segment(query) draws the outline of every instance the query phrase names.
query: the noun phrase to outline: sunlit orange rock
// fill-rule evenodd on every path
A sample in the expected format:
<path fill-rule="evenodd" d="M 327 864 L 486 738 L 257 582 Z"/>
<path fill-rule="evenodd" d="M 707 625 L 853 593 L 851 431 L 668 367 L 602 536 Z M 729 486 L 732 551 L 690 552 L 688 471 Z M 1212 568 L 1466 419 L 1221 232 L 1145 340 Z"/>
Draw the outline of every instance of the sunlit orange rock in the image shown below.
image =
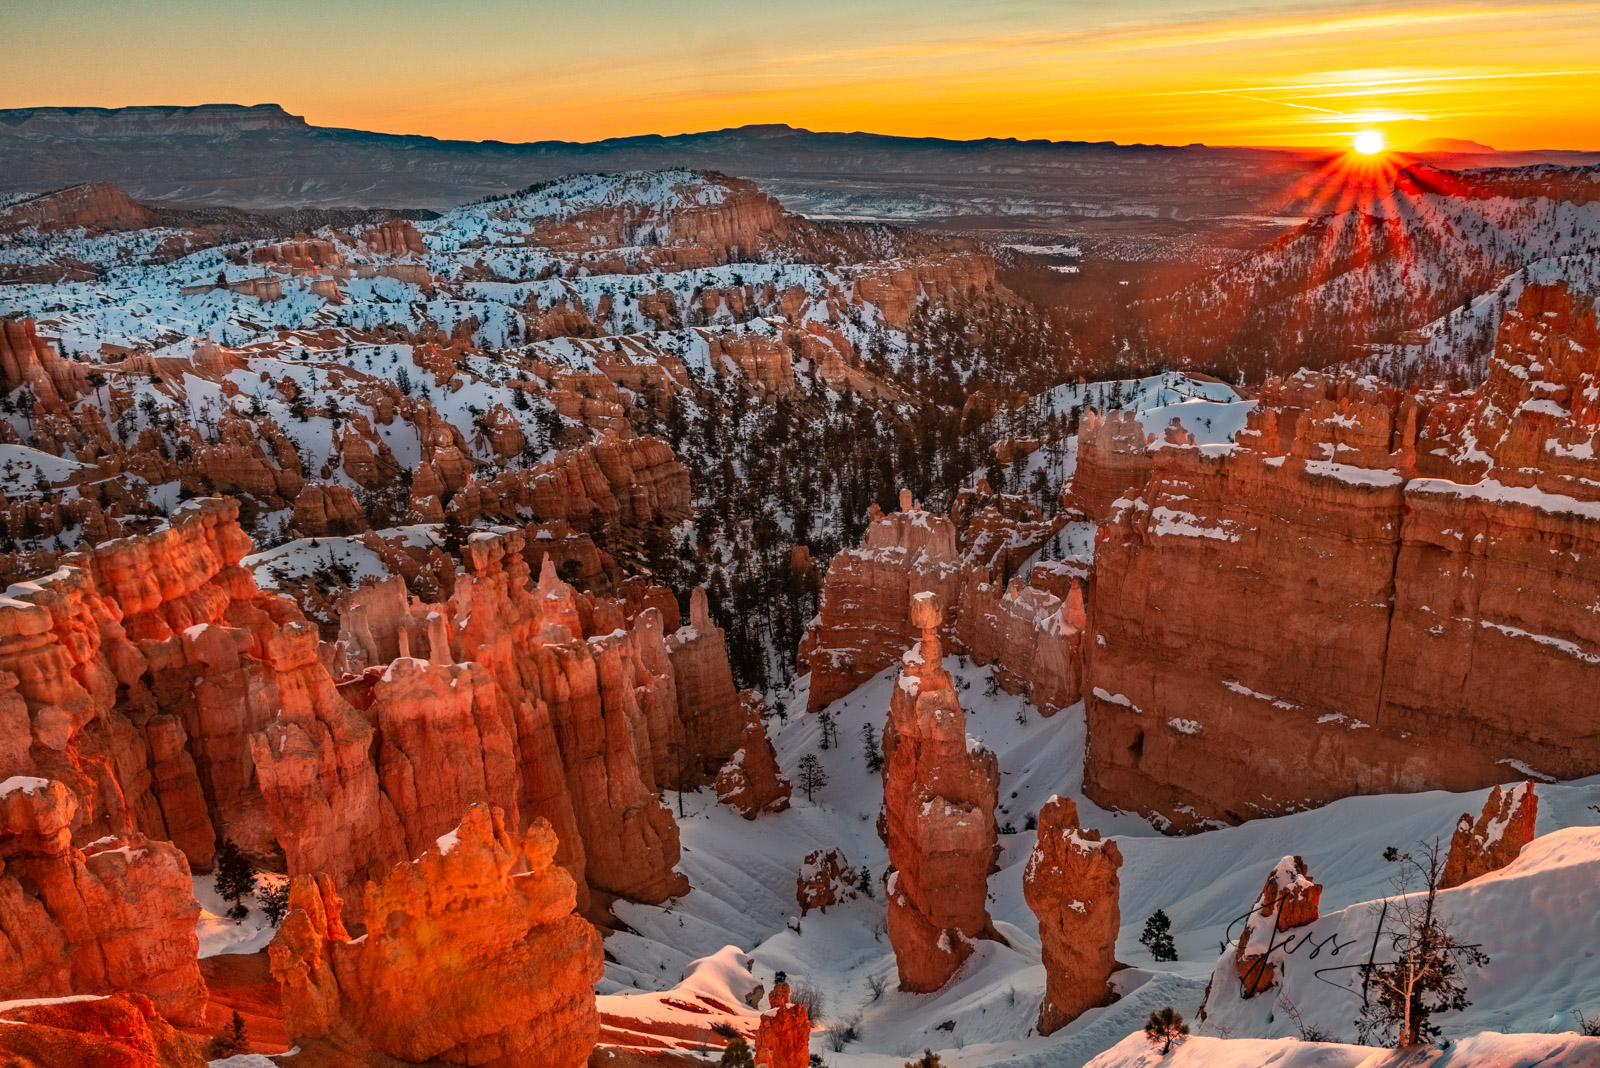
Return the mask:
<path fill-rule="evenodd" d="M 715 784 L 718 801 L 737 809 L 747 819 L 754 819 L 762 813 L 781 812 L 789 807 L 792 785 L 779 771 L 776 755 L 762 720 L 759 699 L 752 694 L 745 703 L 747 723 L 740 747 L 718 773 Z"/>
<path fill-rule="evenodd" d="M 395 865 L 380 883 L 368 884 L 363 904 L 367 935 L 351 941 L 338 918 L 343 910 L 330 882 L 299 875 L 291 885 L 290 911 L 269 948 L 273 971 L 284 991 L 285 1027 L 292 1040 L 309 1050 L 325 1048 L 351 1055 L 379 1052 L 412 1064 L 439 1060 L 501 1068 L 581 1068 L 600 1035 L 593 986 L 604 971 L 600 937 L 589 923 L 575 914 L 575 883 L 554 861 L 556 841 L 547 823 L 536 821 L 520 840 L 508 829 L 499 810 L 475 804 L 458 826 L 415 861 Z"/>
<path fill-rule="evenodd" d="M 10 1066 L 49 1068 L 204 1068 L 206 1061 L 197 1042 L 168 1024 L 150 999 L 137 994 L 76 999 L 56 1004 L 24 1005 L 0 1010 L 0 1054 Z"/>
<path fill-rule="evenodd" d="M 1046 975 L 1046 990 L 1036 1023 L 1040 1034 L 1052 1034 L 1087 1010 L 1105 1003 L 1111 994 L 1109 978 L 1116 966 L 1115 947 L 1120 921 L 1118 870 L 1123 860 L 1115 841 L 1102 841 L 1097 832 L 1081 828 L 1075 803 L 1069 799 L 1053 796 L 1039 812 L 1038 839 L 1024 872 L 1024 897 L 1039 921 L 1042 957 Z"/>
<path fill-rule="evenodd" d="M 1271 955 L 1283 940 L 1278 937 L 1284 932 L 1308 925 L 1318 918 L 1322 887 L 1310 878 L 1305 861 L 1300 856 L 1285 856 L 1269 875 L 1238 938 L 1235 961 L 1243 996 L 1250 997 L 1271 987 L 1276 980 L 1276 964 Z"/>
<path fill-rule="evenodd" d="M 1000 777 L 995 754 L 966 736 L 966 723 L 950 675 L 942 668 L 938 629 L 945 615 L 938 595 L 921 591 L 911 598 L 910 621 L 921 633 L 921 642 L 905 654 L 883 734 L 884 774 L 884 829 L 891 868 L 886 879 L 889 937 L 895 953 L 902 990 L 926 992 L 941 988 L 971 952 L 975 939 L 996 937 L 987 912 L 987 877 L 994 860 L 997 833 L 993 817 Z"/>
<path fill-rule="evenodd" d="M 1533 782 L 1529 779 L 1507 790 L 1498 785 L 1493 788 L 1476 823 L 1468 812 L 1462 815 L 1453 833 L 1440 883 L 1440 889 L 1455 887 L 1510 864 L 1535 836 L 1538 810 L 1538 800 Z"/>
<path fill-rule="evenodd" d="M 198 943 L 195 926 L 200 914 L 187 862 L 175 846 L 134 833 L 103 838 L 79 850 L 70 839 L 78 811 L 77 798 L 59 781 L 19 776 L 0 782 L 0 927 L 7 935 L 0 943 L 0 1000 L 130 992 L 147 995 L 163 1015 L 181 1024 L 199 1023 L 208 997 L 197 963 Z"/>

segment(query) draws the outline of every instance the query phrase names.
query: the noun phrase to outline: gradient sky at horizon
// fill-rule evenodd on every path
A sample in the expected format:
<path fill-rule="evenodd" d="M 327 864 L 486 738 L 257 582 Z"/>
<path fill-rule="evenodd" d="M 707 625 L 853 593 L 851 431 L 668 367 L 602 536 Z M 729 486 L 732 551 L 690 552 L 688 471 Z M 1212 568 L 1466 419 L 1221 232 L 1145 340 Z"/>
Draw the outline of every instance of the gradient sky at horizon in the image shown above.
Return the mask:
<path fill-rule="evenodd" d="M 1381 129 L 1395 146 L 1438 137 L 1471 138 L 1502 149 L 1559 148 L 1600 150 L 1600 0 L 1262 2 L 1167 0 L 816 0 L 778 5 L 726 0 L 466 0 L 445 4 L 406 0 L 262 0 L 254 4 L 189 0 L 0 0 L 12 60 L 0 70 L 0 107 L 274 102 L 318 125 L 469 139 L 587 139 L 643 133 L 677 133 L 759 122 L 784 122 L 809 128 L 955 137 L 1003 136 L 1179 143 L 1339 146 L 1367 127 Z"/>

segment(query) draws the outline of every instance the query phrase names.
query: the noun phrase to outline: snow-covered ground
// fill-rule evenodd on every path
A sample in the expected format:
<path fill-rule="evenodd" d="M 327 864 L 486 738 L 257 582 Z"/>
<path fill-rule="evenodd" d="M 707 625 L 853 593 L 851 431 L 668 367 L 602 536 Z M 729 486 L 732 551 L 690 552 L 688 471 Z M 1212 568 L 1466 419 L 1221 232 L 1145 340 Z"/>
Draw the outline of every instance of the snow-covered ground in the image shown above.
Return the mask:
<path fill-rule="evenodd" d="M 240 900 L 250 911 L 244 920 L 236 922 L 226 915 L 232 905 L 215 892 L 215 875 L 200 875 L 193 878 L 194 893 L 202 911 L 196 927 L 200 942 L 199 956 L 203 958 L 226 953 L 253 953 L 266 947 L 276 930 L 259 907 L 260 901 L 253 895 Z M 288 881 L 287 877 L 271 873 L 257 873 L 256 880 L 257 890 L 280 886 Z"/>
<path fill-rule="evenodd" d="M 1590 1068 L 1600 1062 L 1600 1039 L 1572 1035 L 1484 1034 L 1468 1037 L 1444 1050 L 1398 1052 L 1351 1045 L 1303 1042 L 1297 1039 L 1259 1040 L 1227 1040 L 1200 1036 L 1190 1037 L 1165 1057 L 1141 1035 L 1131 1036 L 1090 1063 L 1090 1068 L 1273 1068 Z"/>
<path fill-rule="evenodd" d="M 854 1024 L 859 1037 L 836 1052 L 826 1031 L 817 1031 L 812 1046 L 832 1068 L 897 1068 L 926 1047 L 939 1051 L 946 1067 L 1077 1068 L 1141 1029 L 1150 1012 L 1170 1004 L 1193 1023 L 1231 922 L 1248 911 L 1268 872 L 1286 854 L 1301 854 L 1324 889 L 1322 913 L 1364 915 L 1365 903 L 1392 893 L 1383 849 L 1448 836 L 1460 813 L 1480 810 L 1485 795 L 1437 793 L 1349 798 L 1316 810 L 1182 838 L 1164 837 L 1136 816 L 1104 811 L 1080 796 L 1084 729 L 1081 705 L 1044 719 L 1021 698 L 990 691 L 990 672 L 952 656 L 945 665 L 957 677 L 970 731 L 997 752 L 1003 777 L 997 819 L 1018 832 L 1002 835 L 1000 870 L 990 878 L 990 912 L 1010 946 L 985 942 L 946 989 L 928 996 L 898 993 L 881 892 L 801 917 L 793 893 L 803 855 L 815 848 L 839 848 L 851 864 L 869 867 L 875 891 L 887 860 L 875 823 L 883 792 L 878 774 L 867 771 L 862 730 L 883 726 L 896 670 L 887 670 L 830 707 L 841 742 L 824 752 L 819 718 L 796 713 L 768 722 L 785 774 L 808 752 L 818 755 L 830 779 L 811 803 L 797 790 L 791 810 L 748 823 L 704 791 L 684 796 L 682 868 L 695 889 L 668 906 L 617 905 L 629 930 L 610 935 L 602 995 L 669 989 L 692 962 L 734 945 L 752 957 L 754 980 L 769 986 L 777 969 L 823 996 L 823 1028 Z M 1027 818 L 1055 793 L 1077 797 L 1084 824 L 1116 837 L 1122 852 L 1120 960 L 1131 966 L 1114 977 L 1121 999 L 1045 1039 L 1032 1032 L 1044 982 L 1035 922 L 1022 897 L 1022 869 L 1035 839 Z M 1571 1009 L 1600 1010 L 1600 959 L 1572 953 L 1565 929 L 1599 949 L 1596 902 L 1562 884 L 1557 894 L 1536 878 L 1500 888 L 1492 911 L 1503 920 L 1483 932 L 1484 951 L 1507 962 L 1504 975 L 1492 966 L 1471 983 L 1472 1009 L 1439 1019 L 1450 1038 L 1480 1030 L 1546 1032 L 1572 1029 Z M 1586 806 L 1600 804 L 1600 777 L 1540 788 L 1539 834 L 1600 822 Z M 1159 908 L 1171 917 L 1180 960 L 1158 967 L 1138 940 L 1146 918 Z M 1322 1026 L 1353 1039 L 1356 1010 L 1329 989 Z M 1233 1038 L 1293 1034 L 1289 1021 L 1229 1017 Z M 1364 1062 L 1330 1051 L 1328 1060 L 1294 1059 L 1295 1067 L 1351 1068 Z M 804 708 L 807 677 L 782 696 L 787 709 Z M 1231 1051 L 1219 1066 L 1272 1063 Z M 1529 988 L 1529 978 L 1542 967 L 1551 977 Z M 1600 866 L 1600 835 L 1586 840 Z M 1269 998 L 1249 1004 L 1270 1014 Z"/>

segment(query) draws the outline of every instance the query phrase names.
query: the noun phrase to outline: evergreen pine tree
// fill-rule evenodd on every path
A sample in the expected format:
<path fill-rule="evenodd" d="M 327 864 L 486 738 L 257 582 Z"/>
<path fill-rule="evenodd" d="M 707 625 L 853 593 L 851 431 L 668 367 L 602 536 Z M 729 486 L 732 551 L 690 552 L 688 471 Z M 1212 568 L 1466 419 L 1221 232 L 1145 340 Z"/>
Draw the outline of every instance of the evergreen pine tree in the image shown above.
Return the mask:
<path fill-rule="evenodd" d="M 884 765 L 884 759 L 879 746 L 875 730 L 870 723 L 865 723 L 862 728 L 866 765 L 870 772 L 880 772 Z"/>
<path fill-rule="evenodd" d="M 245 1021 L 235 1009 L 229 1023 L 222 1032 L 212 1039 L 210 1053 L 213 1059 L 224 1059 L 245 1051 L 248 1039 Z"/>
<path fill-rule="evenodd" d="M 223 841 L 217 852 L 216 861 L 217 869 L 213 888 L 219 896 L 234 903 L 228 913 L 229 917 L 240 923 L 248 914 L 248 907 L 242 904 L 241 898 L 254 891 L 254 873 L 249 862 L 230 838 Z"/>
<path fill-rule="evenodd" d="M 1139 939 L 1149 950 L 1153 959 L 1157 961 L 1174 961 L 1178 959 L 1174 940 L 1170 934 L 1171 922 L 1162 909 L 1158 910 L 1147 919 L 1144 930 Z"/>
<path fill-rule="evenodd" d="M 815 791 L 819 790 L 827 784 L 829 778 L 815 754 L 807 754 L 799 760 L 797 767 L 799 778 L 799 784 L 806 794 L 808 802 L 813 800 Z"/>

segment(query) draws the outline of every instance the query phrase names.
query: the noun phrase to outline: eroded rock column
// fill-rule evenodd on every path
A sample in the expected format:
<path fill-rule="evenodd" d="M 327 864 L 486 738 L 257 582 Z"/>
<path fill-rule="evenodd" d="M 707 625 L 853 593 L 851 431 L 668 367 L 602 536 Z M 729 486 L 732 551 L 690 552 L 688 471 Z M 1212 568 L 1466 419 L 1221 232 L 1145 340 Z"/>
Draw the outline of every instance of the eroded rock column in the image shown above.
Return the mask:
<path fill-rule="evenodd" d="M 905 654 L 883 735 L 885 797 L 883 826 L 891 866 L 887 881 L 889 934 L 896 956 L 902 990 L 927 993 L 944 985 L 971 953 L 975 939 L 995 937 L 986 908 L 987 876 L 994 861 L 997 834 L 993 817 L 1000 775 L 995 755 L 965 733 L 966 722 L 950 676 L 943 668 L 938 630 L 944 615 L 939 596 L 921 592 L 911 598 L 911 621 L 921 632 L 921 642 Z"/>

